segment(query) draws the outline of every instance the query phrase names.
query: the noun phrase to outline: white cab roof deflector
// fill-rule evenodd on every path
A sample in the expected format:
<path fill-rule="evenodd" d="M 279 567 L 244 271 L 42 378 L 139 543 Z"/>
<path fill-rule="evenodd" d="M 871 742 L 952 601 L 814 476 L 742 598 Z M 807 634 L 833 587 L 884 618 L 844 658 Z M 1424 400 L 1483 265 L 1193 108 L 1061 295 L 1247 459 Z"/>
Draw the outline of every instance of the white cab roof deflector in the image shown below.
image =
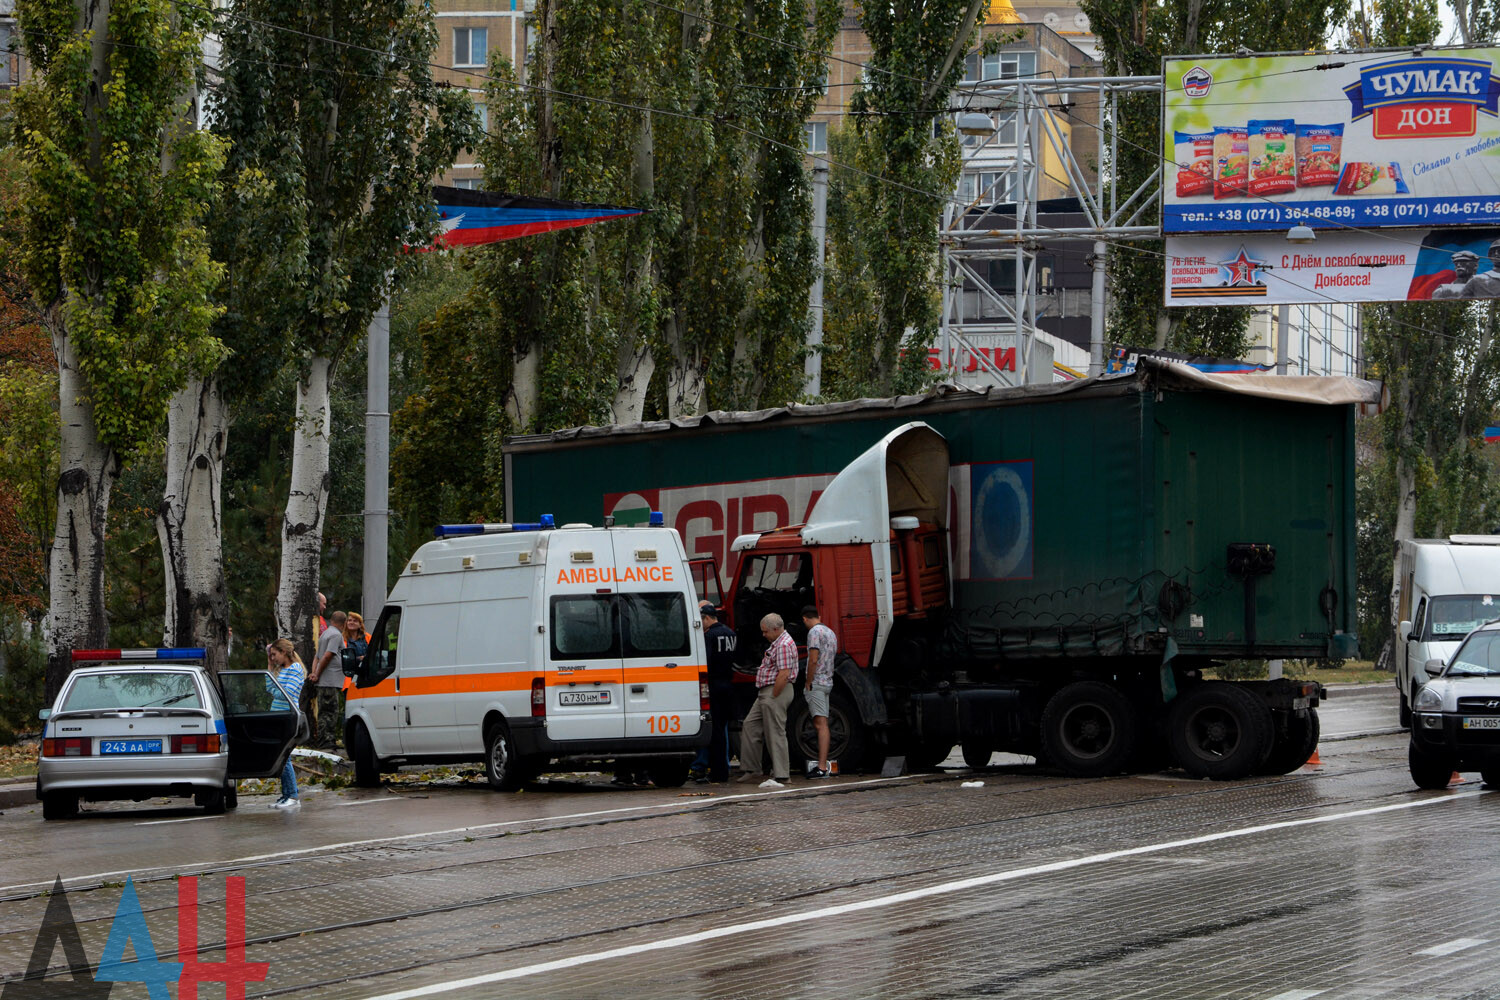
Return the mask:
<path fill-rule="evenodd" d="M 822 493 L 800 535 L 806 544 L 839 544 L 884 542 L 890 538 L 890 518 L 897 516 L 916 516 L 922 521 L 946 527 L 949 457 L 945 439 L 924 422 L 912 422 L 895 429 L 845 467 Z"/>
<path fill-rule="evenodd" d="M 894 430 L 846 466 L 825 489 L 801 531 L 802 541 L 808 545 L 870 544 L 875 593 L 876 631 L 871 663 L 879 664 L 893 624 L 893 585 L 891 573 L 891 517 L 911 517 L 946 528 L 949 458 L 946 440 L 924 422 L 910 422 Z"/>

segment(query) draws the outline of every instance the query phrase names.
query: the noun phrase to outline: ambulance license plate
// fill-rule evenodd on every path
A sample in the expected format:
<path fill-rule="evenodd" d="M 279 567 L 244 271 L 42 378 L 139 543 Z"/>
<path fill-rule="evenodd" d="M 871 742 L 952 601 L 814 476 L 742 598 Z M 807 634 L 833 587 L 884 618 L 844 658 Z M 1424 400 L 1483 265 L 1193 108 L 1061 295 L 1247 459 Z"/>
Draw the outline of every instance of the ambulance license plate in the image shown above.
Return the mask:
<path fill-rule="evenodd" d="M 1500 730 L 1500 716 L 1494 717 L 1465 717 L 1462 721 L 1462 725 L 1464 729 L 1488 729 Z"/>
<path fill-rule="evenodd" d="M 609 704 L 612 699 L 609 691 L 595 691 L 567 692 L 559 693 L 559 704 L 563 706 L 592 705 L 600 705 Z"/>

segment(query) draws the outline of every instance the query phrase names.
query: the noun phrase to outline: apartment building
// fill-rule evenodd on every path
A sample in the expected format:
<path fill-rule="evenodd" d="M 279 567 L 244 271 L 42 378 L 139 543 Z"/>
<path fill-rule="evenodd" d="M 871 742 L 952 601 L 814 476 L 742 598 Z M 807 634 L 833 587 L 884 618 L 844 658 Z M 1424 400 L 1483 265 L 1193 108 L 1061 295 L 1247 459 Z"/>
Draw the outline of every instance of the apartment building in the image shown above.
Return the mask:
<path fill-rule="evenodd" d="M 440 42 L 433 60 L 442 68 L 434 71 L 434 78 L 468 90 L 474 101 L 476 115 L 482 128 L 488 130 L 489 120 L 484 91 L 492 52 L 500 52 L 516 66 L 523 79 L 529 38 L 527 19 L 534 5 L 530 0 L 434 0 Z M 465 151 L 451 169 L 439 178 L 439 183 L 464 188 L 482 187 L 482 166 L 471 151 Z"/>

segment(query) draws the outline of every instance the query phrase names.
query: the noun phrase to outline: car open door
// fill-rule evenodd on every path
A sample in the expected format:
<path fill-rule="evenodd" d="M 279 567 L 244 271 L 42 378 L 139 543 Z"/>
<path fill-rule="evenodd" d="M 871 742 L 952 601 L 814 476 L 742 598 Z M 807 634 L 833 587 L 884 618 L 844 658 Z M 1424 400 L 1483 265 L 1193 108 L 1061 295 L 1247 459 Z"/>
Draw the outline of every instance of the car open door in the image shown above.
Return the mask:
<path fill-rule="evenodd" d="M 225 706 L 225 721 L 228 743 L 228 777 L 234 779 L 276 776 L 281 772 L 291 752 L 299 726 L 299 710 L 271 674 L 262 670 L 237 670 L 218 673 L 218 679 Z"/>

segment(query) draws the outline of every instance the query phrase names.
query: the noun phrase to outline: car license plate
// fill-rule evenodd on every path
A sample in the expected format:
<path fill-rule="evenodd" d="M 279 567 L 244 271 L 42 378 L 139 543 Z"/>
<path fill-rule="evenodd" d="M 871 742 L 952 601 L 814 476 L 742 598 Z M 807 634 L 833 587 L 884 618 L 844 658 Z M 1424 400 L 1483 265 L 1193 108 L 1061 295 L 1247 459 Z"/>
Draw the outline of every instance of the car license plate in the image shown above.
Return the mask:
<path fill-rule="evenodd" d="M 610 704 L 611 700 L 610 691 L 584 691 L 582 692 L 561 692 L 559 696 L 559 704 L 564 706 L 575 705 L 601 705 Z"/>
<path fill-rule="evenodd" d="M 1465 717 L 1462 721 L 1462 725 L 1464 729 L 1473 729 L 1500 730 L 1500 716 L 1494 717 Z"/>
<path fill-rule="evenodd" d="M 161 753 L 163 742 L 159 739 L 153 740 L 101 740 L 99 746 L 99 754 L 132 754 Z"/>

